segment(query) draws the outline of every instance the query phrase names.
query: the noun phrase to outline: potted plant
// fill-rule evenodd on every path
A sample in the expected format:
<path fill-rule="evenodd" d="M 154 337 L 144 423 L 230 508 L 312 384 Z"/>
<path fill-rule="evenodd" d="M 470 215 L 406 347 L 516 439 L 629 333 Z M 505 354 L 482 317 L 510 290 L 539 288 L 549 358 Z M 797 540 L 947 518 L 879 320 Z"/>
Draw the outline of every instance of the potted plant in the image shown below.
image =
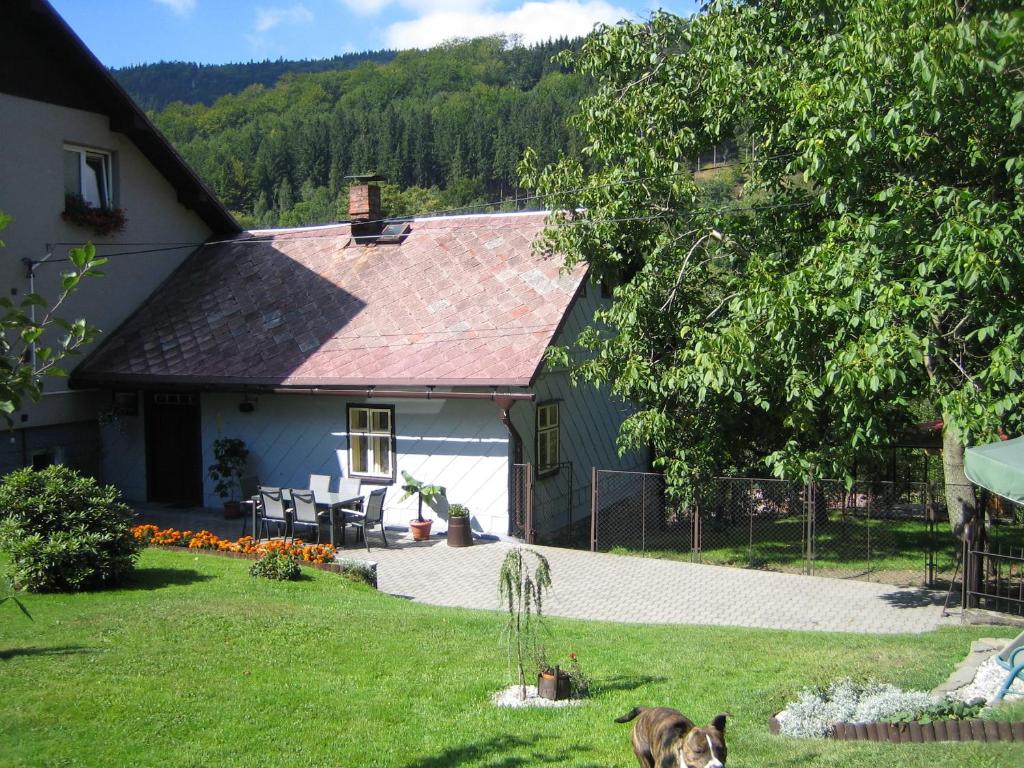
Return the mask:
<path fill-rule="evenodd" d="M 472 530 L 470 524 L 470 510 L 462 504 L 451 504 L 448 510 L 448 518 L 447 541 L 449 547 L 464 547 L 472 545 Z"/>
<path fill-rule="evenodd" d="M 238 518 L 241 514 L 241 507 L 237 496 L 241 486 L 241 478 L 245 470 L 249 452 L 242 440 L 235 438 L 221 438 L 214 441 L 213 450 L 215 462 L 208 467 L 208 475 L 214 482 L 214 490 L 224 501 L 224 518 Z"/>
<path fill-rule="evenodd" d="M 433 520 L 422 517 L 422 507 L 425 500 L 429 507 L 434 504 L 441 498 L 445 496 L 445 489 L 441 486 L 427 484 L 414 478 L 407 472 L 402 470 L 403 482 L 402 489 L 405 493 L 401 500 L 407 499 L 414 495 L 418 497 L 417 519 L 409 522 L 413 533 L 413 539 L 417 541 L 428 540 Z"/>
<path fill-rule="evenodd" d="M 539 697 L 551 700 L 561 700 L 569 698 L 571 694 L 571 681 L 569 672 L 562 669 L 557 665 L 551 666 L 547 661 L 543 646 L 539 646 L 537 657 L 538 668 L 537 687 L 537 693 Z"/>

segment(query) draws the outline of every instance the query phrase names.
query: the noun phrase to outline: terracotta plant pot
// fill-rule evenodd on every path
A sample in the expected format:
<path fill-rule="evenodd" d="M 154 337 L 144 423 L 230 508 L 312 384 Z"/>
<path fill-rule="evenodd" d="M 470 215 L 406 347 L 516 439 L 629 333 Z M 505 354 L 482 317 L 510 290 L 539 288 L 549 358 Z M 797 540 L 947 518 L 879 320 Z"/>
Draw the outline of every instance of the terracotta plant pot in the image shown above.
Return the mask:
<path fill-rule="evenodd" d="M 556 667 L 554 673 L 544 672 L 539 673 L 537 682 L 538 696 L 551 700 L 561 700 L 570 698 L 571 692 L 571 682 L 568 673 Z"/>
<path fill-rule="evenodd" d="M 426 541 L 429 537 L 432 524 L 432 519 L 428 519 L 423 521 L 415 520 L 410 521 L 410 526 L 412 530 L 414 541 Z"/>
<path fill-rule="evenodd" d="M 448 546 L 453 547 L 466 547 L 472 545 L 472 532 L 469 517 L 450 517 L 448 522 L 447 537 Z"/>
<path fill-rule="evenodd" d="M 242 514 L 240 501 L 234 500 L 232 501 L 224 501 L 223 508 L 224 506 L 224 519 L 235 519 L 240 518 Z"/>

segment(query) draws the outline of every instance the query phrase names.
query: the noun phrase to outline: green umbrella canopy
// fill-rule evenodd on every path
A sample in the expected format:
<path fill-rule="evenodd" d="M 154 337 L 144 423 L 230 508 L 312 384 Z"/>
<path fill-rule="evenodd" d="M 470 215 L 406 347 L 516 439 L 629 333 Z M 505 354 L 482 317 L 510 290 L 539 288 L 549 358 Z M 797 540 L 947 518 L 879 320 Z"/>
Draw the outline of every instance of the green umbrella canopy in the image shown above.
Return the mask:
<path fill-rule="evenodd" d="M 968 477 L 973 483 L 1018 503 L 1024 504 L 1024 436 L 1013 439 L 967 448 L 965 455 L 965 470 Z"/>

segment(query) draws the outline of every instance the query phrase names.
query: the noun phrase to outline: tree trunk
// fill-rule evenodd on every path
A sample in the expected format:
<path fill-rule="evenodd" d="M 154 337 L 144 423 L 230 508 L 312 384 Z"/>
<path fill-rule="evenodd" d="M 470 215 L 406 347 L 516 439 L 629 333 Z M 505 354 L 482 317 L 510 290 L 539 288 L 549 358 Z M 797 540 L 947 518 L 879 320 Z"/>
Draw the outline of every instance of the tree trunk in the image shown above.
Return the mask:
<path fill-rule="evenodd" d="M 959 431 L 948 415 L 944 414 L 943 441 L 943 450 L 942 455 L 947 512 L 952 531 L 955 537 L 962 540 L 967 524 L 975 518 L 976 505 L 973 487 L 964 471 L 964 448 Z"/>

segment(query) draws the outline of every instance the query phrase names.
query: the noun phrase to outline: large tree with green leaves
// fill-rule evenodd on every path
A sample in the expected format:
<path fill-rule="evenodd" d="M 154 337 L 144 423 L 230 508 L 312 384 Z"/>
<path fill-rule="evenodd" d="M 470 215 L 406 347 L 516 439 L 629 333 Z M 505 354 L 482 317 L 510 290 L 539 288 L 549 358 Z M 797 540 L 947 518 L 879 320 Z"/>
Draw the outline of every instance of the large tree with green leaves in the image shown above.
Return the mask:
<path fill-rule="evenodd" d="M 955 533 L 973 513 L 973 498 L 963 471 L 963 446 L 1024 427 L 1024 125 L 1024 17 L 1018 2 L 929 0 L 767 0 L 717 3 L 689 21 L 660 13 L 648 22 L 607 27 L 590 37 L 570 62 L 598 84 L 575 118 L 594 171 L 569 158 L 541 169 L 526 157 L 524 179 L 564 213 L 553 217 L 546 245 L 565 254 L 569 263 L 587 260 L 598 278 L 617 281 L 614 303 L 578 341 L 591 352 L 577 370 L 641 406 L 622 431 L 625 444 L 653 443 L 675 488 L 682 490 L 696 476 L 765 464 L 781 477 L 850 476 L 856 457 L 879 452 L 925 411 L 943 419 L 947 505 Z M 724 140 L 747 147 L 733 201 L 713 200 L 692 164 L 699 155 Z"/>

